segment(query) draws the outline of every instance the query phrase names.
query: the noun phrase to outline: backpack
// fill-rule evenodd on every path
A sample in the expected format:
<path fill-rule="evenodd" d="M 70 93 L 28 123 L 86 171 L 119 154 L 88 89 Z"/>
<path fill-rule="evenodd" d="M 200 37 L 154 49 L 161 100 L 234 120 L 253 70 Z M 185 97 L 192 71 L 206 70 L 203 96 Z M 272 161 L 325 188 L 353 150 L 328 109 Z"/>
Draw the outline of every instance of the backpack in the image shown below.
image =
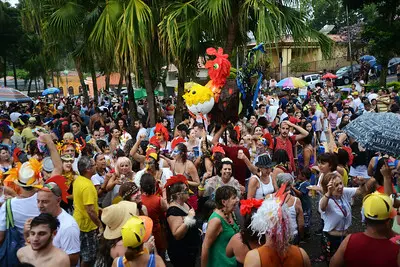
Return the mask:
<path fill-rule="evenodd" d="M 0 248 L 0 266 L 14 266 L 19 264 L 19 261 L 17 257 L 17 252 L 20 248 L 24 246 L 24 239 L 22 234 L 18 230 L 14 223 L 11 206 L 11 199 L 8 199 L 5 204 L 6 206 L 6 229 L 4 241 Z"/>

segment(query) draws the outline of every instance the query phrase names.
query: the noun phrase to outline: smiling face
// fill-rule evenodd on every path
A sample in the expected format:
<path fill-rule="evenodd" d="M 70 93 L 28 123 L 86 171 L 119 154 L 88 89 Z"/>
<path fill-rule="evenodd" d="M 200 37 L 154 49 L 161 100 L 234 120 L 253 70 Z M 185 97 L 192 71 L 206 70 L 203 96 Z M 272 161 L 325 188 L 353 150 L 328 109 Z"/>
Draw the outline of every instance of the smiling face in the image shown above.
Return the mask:
<path fill-rule="evenodd" d="M 195 140 L 196 138 L 196 133 L 195 129 L 191 129 L 189 135 L 189 139 L 191 140 Z"/>
<path fill-rule="evenodd" d="M 261 136 L 263 135 L 263 131 L 262 127 L 256 127 L 254 130 L 254 135 Z"/>
<path fill-rule="evenodd" d="M 64 160 L 62 161 L 63 165 L 62 165 L 63 167 L 63 171 L 66 172 L 71 172 L 72 170 L 73 162 L 75 161 L 71 160 Z"/>
<path fill-rule="evenodd" d="M 130 173 L 131 169 L 129 164 L 126 162 L 122 162 L 119 166 L 119 173 L 122 174 L 126 175 Z"/>
<path fill-rule="evenodd" d="M 343 190 L 344 186 L 341 177 L 336 176 L 332 181 L 334 189 L 333 195 L 336 197 L 341 197 L 343 194 Z"/>
<path fill-rule="evenodd" d="M 99 130 L 100 137 L 104 137 L 106 132 L 104 127 L 100 127 Z"/>
<path fill-rule="evenodd" d="M 221 173 L 221 177 L 225 182 L 229 181 L 232 175 L 232 165 L 230 164 L 223 164 L 222 166 Z"/>

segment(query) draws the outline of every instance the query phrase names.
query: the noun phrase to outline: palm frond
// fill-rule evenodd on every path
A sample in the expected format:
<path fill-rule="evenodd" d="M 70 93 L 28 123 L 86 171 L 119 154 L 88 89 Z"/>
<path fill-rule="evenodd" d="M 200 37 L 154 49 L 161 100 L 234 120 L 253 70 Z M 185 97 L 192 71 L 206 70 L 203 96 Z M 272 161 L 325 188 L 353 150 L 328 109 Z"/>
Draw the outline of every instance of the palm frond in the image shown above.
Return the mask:
<path fill-rule="evenodd" d="M 84 11 L 81 5 L 77 3 L 72 1 L 68 1 L 62 6 L 54 11 L 51 15 L 48 22 L 48 29 L 55 35 L 61 37 L 75 34 L 78 30 L 78 29 L 82 27 L 82 21 L 84 17 Z"/>

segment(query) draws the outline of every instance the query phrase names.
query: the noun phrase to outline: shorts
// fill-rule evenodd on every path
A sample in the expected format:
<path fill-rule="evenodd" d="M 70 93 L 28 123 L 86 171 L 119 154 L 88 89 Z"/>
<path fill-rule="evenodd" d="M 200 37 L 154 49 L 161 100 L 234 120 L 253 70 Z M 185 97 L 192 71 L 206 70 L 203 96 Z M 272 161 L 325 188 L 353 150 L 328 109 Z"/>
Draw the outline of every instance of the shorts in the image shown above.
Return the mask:
<path fill-rule="evenodd" d="M 340 245 L 343 240 L 344 240 L 345 236 L 333 236 L 326 232 L 323 232 L 322 235 L 321 242 L 323 255 L 325 256 L 325 260 L 329 263 L 331 259 L 336 252 Z"/>
<path fill-rule="evenodd" d="M 97 230 L 93 230 L 89 232 L 80 232 L 80 239 L 81 243 L 80 250 L 80 255 L 82 259 L 83 262 L 95 262 L 97 254 L 98 242 L 97 234 Z"/>

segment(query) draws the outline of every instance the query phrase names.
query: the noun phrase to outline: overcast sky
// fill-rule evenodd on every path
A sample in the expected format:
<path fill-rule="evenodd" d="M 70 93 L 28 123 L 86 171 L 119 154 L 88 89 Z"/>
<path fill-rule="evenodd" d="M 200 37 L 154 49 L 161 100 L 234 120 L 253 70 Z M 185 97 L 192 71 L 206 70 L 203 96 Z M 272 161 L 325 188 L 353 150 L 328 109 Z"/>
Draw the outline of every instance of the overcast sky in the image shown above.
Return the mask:
<path fill-rule="evenodd" d="M 15 6 L 19 1 L 20 0 L 0 0 L 3 2 L 8 2 Z"/>

